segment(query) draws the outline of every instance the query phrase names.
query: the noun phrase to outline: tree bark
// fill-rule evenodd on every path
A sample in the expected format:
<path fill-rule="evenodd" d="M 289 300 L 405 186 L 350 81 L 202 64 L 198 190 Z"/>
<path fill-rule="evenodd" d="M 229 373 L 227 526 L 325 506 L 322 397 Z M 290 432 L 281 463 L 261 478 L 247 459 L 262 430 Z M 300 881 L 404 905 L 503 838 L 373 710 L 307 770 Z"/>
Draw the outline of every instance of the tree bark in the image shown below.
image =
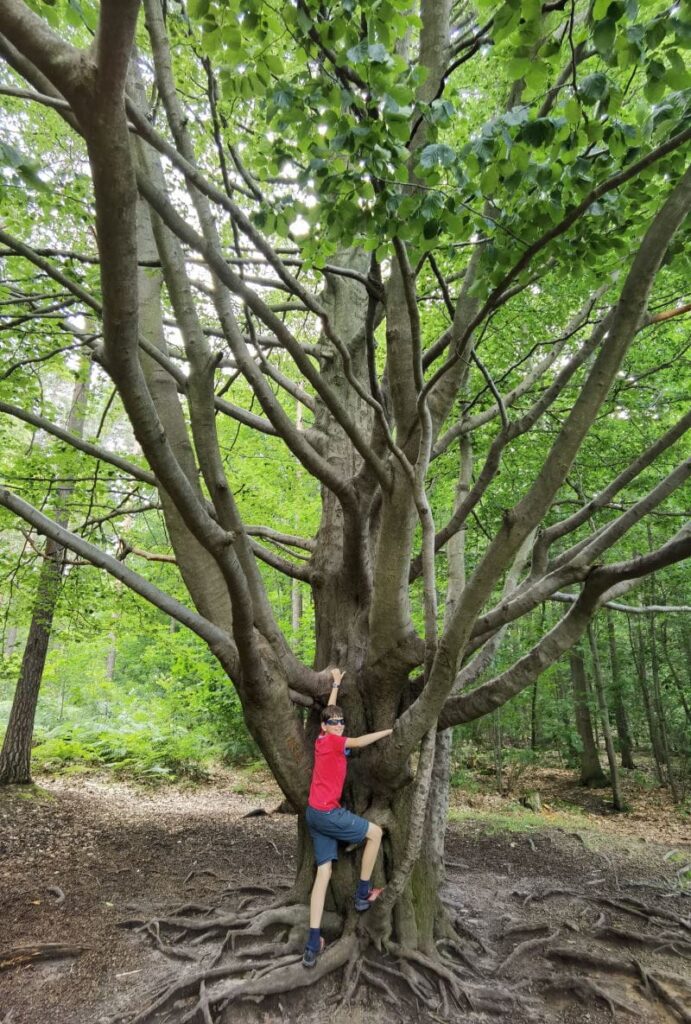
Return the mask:
<path fill-rule="evenodd" d="M 647 720 L 652 751 L 658 779 L 661 785 L 666 785 L 664 773 L 665 758 L 659 731 L 656 710 L 651 699 L 648 677 L 646 652 L 644 635 L 640 623 L 636 623 L 634 627 L 629 618 L 629 627 L 632 651 Z"/>
<path fill-rule="evenodd" d="M 624 810 L 624 805 L 621 790 L 620 780 L 609 720 L 609 714 L 598 648 L 596 633 L 591 623 L 588 629 L 588 636 L 592 658 L 593 675 L 608 762 L 610 770 L 610 776 L 614 809 L 618 811 Z"/>
<path fill-rule="evenodd" d="M 621 761 L 621 766 L 628 770 L 633 770 L 635 766 L 633 759 L 633 744 L 625 704 L 624 689 L 617 647 L 613 616 L 610 611 L 606 616 L 615 716 Z"/>
<path fill-rule="evenodd" d="M 17 644 L 18 630 L 18 626 L 14 625 L 8 628 L 5 635 L 4 644 L 5 649 L 4 652 L 6 657 L 9 658 L 13 656 Z"/>
<path fill-rule="evenodd" d="M 580 781 L 582 785 L 595 788 L 606 785 L 607 781 L 601 767 L 593 732 L 593 728 L 588 699 L 588 689 L 584 661 L 580 650 L 572 649 L 569 655 L 576 724 L 581 743 L 580 760 Z"/>
<path fill-rule="evenodd" d="M 672 759 L 672 751 L 670 747 L 666 721 L 666 710 L 664 706 L 660 676 L 660 667 L 655 616 L 650 615 L 647 623 L 650 648 L 650 658 L 656 718 L 659 724 L 660 751 L 664 761 L 669 788 L 675 803 L 680 803 L 680 792 L 676 780 L 676 774 Z M 654 582 L 650 580 L 647 587 L 651 603 L 655 603 L 655 591 Z M 649 546 L 652 547 L 651 529 L 648 522 L 647 527 Z"/>
<path fill-rule="evenodd" d="M 26 645 L 23 654 L 20 672 L 0 756 L 0 785 L 31 784 L 31 751 L 37 705 L 50 639 L 53 620 L 63 578 L 65 548 L 49 537 L 46 541 Z M 83 436 L 86 405 L 88 400 L 91 364 L 82 365 L 80 378 L 75 384 L 66 428 L 77 437 Z M 66 505 L 75 485 L 68 482 L 59 487 L 55 520 L 61 525 L 67 525 Z"/>
<path fill-rule="evenodd" d="M 686 717 L 687 727 L 691 729 L 691 710 L 683 680 L 681 679 L 673 658 L 669 650 L 667 623 L 665 619 L 663 623 L 662 636 L 662 643 L 669 672 L 674 682 L 677 693 Z M 685 656 L 684 661 L 687 671 L 687 677 L 691 682 L 691 643 L 691 639 L 685 630 L 682 637 L 685 645 Z"/>

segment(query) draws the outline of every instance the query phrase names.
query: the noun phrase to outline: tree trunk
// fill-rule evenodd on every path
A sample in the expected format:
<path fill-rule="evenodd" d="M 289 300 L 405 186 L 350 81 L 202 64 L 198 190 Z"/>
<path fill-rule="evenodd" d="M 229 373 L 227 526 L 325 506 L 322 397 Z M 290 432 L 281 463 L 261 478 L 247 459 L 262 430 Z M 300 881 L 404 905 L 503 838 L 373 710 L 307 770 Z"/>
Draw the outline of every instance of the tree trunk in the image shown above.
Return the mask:
<path fill-rule="evenodd" d="M 615 717 L 621 760 L 621 766 L 626 769 L 631 770 L 635 768 L 633 757 L 633 744 L 625 706 L 623 682 L 621 676 L 620 665 L 616 641 L 614 623 L 612 614 L 607 614 L 606 618 L 608 637 Z"/>
<path fill-rule="evenodd" d="M 531 736 L 530 740 L 531 746 L 531 751 L 535 752 L 538 747 L 538 730 L 539 724 L 537 711 L 538 705 L 538 678 L 532 686 L 531 703 Z"/>
<path fill-rule="evenodd" d="M 660 675 L 660 671 L 657 640 L 655 630 L 655 618 L 651 615 L 648 620 L 648 624 L 651 658 L 651 667 L 656 717 L 659 724 L 659 732 L 662 758 L 665 766 L 667 779 L 674 802 L 679 804 L 680 800 L 679 789 L 676 782 L 675 771 L 672 762 L 672 754 L 669 743 L 666 722 L 666 713 L 663 704 Z M 651 597 L 654 601 L 654 592 L 651 587 Z"/>
<path fill-rule="evenodd" d="M 5 647 L 5 656 L 8 658 L 12 657 L 17 643 L 18 627 L 15 625 L 9 627 L 6 632 L 4 645 Z"/>
<path fill-rule="evenodd" d="M 569 713 L 569 706 L 568 681 L 566 675 L 559 672 L 557 676 L 556 686 L 559 702 L 560 716 L 564 730 L 565 741 L 567 748 L 567 762 L 570 767 L 574 767 L 579 763 L 580 757 L 580 753 L 573 740 L 573 733 L 572 720 Z"/>
<path fill-rule="evenodd" d="M 0 785 L 30 784 L 32 780 L 30 771 L 31 749 L 37 704 L 50 638 L 53 619 L 61 588 L 65 549 L 50 537 L 46 542 L 27 641 L 23 654 L 19 677 L 0 756 Z M 66 429 L 80 438 L 83 434 L 85 412 L 89 389 L 90 363 L 82 371 L 85 379 L 76 380 Z M 71 482 L 59 487 L 55 519 L 62 527 L 67 525 L 66 504 L 74 486 Z"/>
<path fill-rule="evenodd" d="M 497 709 L 492 716 L 492 730 L 495 772 L 497 790 L 500 795 L 503 793 L 503 772 L 502 741 L 501 710 Z"/>
<path fill-rule="evenodd" d="M 624 810 L 624 805 L 621 790 L 619 774 L 609 720 L 609 711 L 607 703 L 596 634 L 591 624 L 588 628 L 588 636 L 592 656 L 594 684 L 597 697 L 610 772 L 613 802 L 613 808 L 618 811 Z"/>
<path fill-rule="evenodd" d="M 580 781 L 582 785 L 595 788 L 605 786 L 607 781 L 600 765 L 596 743 L 594 738 L 592 721 L 588 701 L 588 689 L 584 663 L 581 651 L 573 648 L 569 655 L 574 702 L 576 724 L 581 743 L 580 762 L 581 766 Z"/>
<path fill-rule="evenodd" d="M 657 776 L 661 785 L 665 785 L 665 780 L 663 768 L 665 762 L 655 709 L 652 704 L 648 682 L 645 645 L 642 628 L 637 623 L 635 636 L 629 619 L 629 627 L 632 650 L 647 719 L 653 757 L 655 762 Z"/>
<path fill-rule="evenodd" d="M 111 633 L 109 636 L 109 645 L 107 651 L 105 673 L 106 679 L 112 682 L 114 677 L 115 666 L 117 653 L 117 649 L 115 639 L 115 635 Z"/>
<path fill-rule="evenodd" d="M 662 640 L 662 644 L 669 672 L 674 682 L 677 693 L 686 717 L 687 727 L 691 728 L 691 707 L 688 702 L 683 681 L 680 677 L 675 666 L 673 657 L 670 654 L 668 644 L 668 636 L 666 623 L 663 619 Z M 687 673 L 691 678 L 691 665 L 688 660 L 691 655 L 691 644 L 688 636 L 684 634 L 687 649 L 685 662 L 687 669 Z"/>
<path fill-rule="evenodd" d="M 0 785 L 31 783 L 30 764 L 35 715 L 50 637 L 53 618 L 62 579 L 64 549 L 49 539 L 46 543 L 27 642 L 24 650 L 20 672 L 0 757 Z"/>

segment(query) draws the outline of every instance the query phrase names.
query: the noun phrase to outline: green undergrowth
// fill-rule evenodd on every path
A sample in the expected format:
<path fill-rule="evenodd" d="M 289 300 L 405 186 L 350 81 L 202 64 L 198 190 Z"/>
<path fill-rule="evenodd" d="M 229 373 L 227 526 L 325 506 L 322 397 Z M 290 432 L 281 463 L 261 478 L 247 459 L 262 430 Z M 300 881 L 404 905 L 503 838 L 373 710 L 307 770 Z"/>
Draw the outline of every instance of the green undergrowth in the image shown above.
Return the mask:
<path fill-rule="evenodd" d="M 32 754 L 32 766 L 35 771 L 63 775 L 83 774 L 97 770 L 111 773 L 116 777 L 145 783 L 170 782 L 185 780 L 200 782 L 208 781 L 210 762 L 220 756 L 222 748 L 204 736 L 185 730 L 160 733 L 146 726 L 131 723 L 128 729 L 118 729 L 103 723 L 90 723 L 61 728 L 40 736 Z"/>

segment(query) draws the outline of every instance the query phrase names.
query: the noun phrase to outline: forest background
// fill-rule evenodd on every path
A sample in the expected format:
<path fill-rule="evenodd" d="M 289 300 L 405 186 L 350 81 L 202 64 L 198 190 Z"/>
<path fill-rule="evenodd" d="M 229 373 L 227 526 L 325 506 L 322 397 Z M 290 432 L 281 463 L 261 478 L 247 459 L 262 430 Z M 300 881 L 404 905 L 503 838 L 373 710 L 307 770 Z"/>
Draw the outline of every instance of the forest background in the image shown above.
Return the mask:
<path fill-rule="evenodd" d="M 458 273 L 452 262 L 479 238 L 479 225 L 448 199 L 443 189 L 454 176 L 460 181 L 455 152 L 480 176 L 480 195 L 488 195 L 513 175 L 526 173 L 544 190 L 576 163 L 582 184 L 588 184 L 585 158 L 565 153 L 570 129 L 582 117 L 591 149 L 604 143 L 612 160 L 630 162 L 647 131 L 681 115 L 688 76 L 681 57 L 688 42 L 682 12 L 646 6 L 644 23 L 635 3 L 594 4 L 575 33 L 573 74 L 583 61 L 588 37 L 590 72 L 555 117 L 528 124 L 525 106 L 499 117 L 506 147 L 503 163 L 495 159 L 497 118 L 489 117 L 498 87 L 478 58 L 465 78 L 462 63 L 492 45 L 504 48 L 506 83 L 523 74 L 524 100 L 541 95 L 560 52 L 557 27 L 529 68 L 530 5 L 503 5 L 490 27 L 475 26 L 473 5 L 457 5 L 452 86 L 429 105 L 430 139 L 416 169 L 424 199 L 409 208 L 435 273 L 423 284 L 426 333 L 444 330 L 444 298 Z M 83 765 L 103 766 L 149 778 L 199 776 L 213 758 L 251 760 L 262 756 L 244 726 L 239 702 L 226 673 L 201 641 L 108 576 L 75 559 L 63 569 L 38 707 L 35 765 L 52 769 Z M 2 372 L 0 380 L 3 480 L 39 508 L 60 508 L 78 531 L 136 559 L 160 590 L 184 597 L 157 502 L 140 485 L 123 480 L 112 467 L 95 465 L 41 428 L 43 417 L 132 457 L 138 448 L 105 373 L 91 361 L 100 332 L 86 323 L 74 295 L 46 292 L 40 267 L 22 268 L 10 245 L 3 252 Z M 582 778 L 603 781 L 591 748 L 604 714 L 615 722 L 614 741 L 629 768 L 633 743 L 650 749 L 658 780 L 671 785 L 677 803 L 688 793 L 691 641 L 688 625 L 689 577 L 683 565 L 670 568 L 641 586 L 637 605 L 599 615 L 580 650 L 555 662 L 505 708 L 455 733 L 459 752 L 468 744 L 489 751 L 499 774 L 502 760 L 527 764 L 542 752 L 555 752 L 566 765 L 579 762 Z M 689 395 L 684 248 L 676 243 L 676 262 L 666 271 L 644 342 L 630 354 L 559 498 L 562 515 L 602 491 L 628 453 L 644 451 L 660 428 L 672 423 Z M 54 250 L 55 264 L 83 285 L 93 286 L 98 263 L 88 252 L 88 181 L 74 140 L 57 142 L 57 114 L 12 96 L 12 77 L 7 78 L 3 189 L 6 224 L 20 236 L 31 228 L 36 248 L 61 245 L 54 225 L 69 220 L 71 252 Z M 319 488 L 279 443 L 229 419 L 219 424 L 224 460 L 232 460 L 236 498 L 245 523 L 271 523 L 286 535 L 313 536 L 320 522 Z M 579 296 L 561 291 L 549 265 L 527 281 L 507 316 L 495 316 L 483 344 L 485 355 L 471 372 L 468 409 L 491 410 L 496 385 L 507 390 L 545 346 L 542 335 L 545 320 L 567 321 Z M 7 721 L 37 595 L 45 551 L 37 538 L 3 512 L 1 721 Z M 500 474 L 466 527 L 465 557 L 471 570 L 520 481 L 532 476 L 543 460 L 560 414 L 559 403 L 529 447 L 508 445 Z M 266 48 L 253 73 L 233 83 L 227 63 L 220 66 L 218 115 L 257 109 L 303 128 L 290 105 L 290 66 Z M 305 664 L 315 659 L 314 612 L 309 584 L 264 564 L 260 568 L 281 629 Z M 596 236 L 587 239 L 578 286 L 585 295 L 592 279 L 622 258 L 633 223 L 609 198 L 589 208 Z M 260 210 L 255 222 L 294 239 L 314 263 L 316 258 L 314 180 L 303 177 L 298 190 L 281 188 L 272 213 Z M 190 5 L 186 33 L 206 67 L 229 47 L 250 49 L 266 30 L 247 9 L 248 41 L 218 33 L 209 3 Z M 619 546 L 623 557 L 655 549 L 687 512 L 689 492 L 681 489 L 627 534 Z M 492 671 L 499 675 L 556 623 L 563 608 L 548 601 L 519 620 L 495 652 Z M 427 489 L 434 521 L 447 519 L 459 484 L 456 460 L 438 457 Z M 77 39 L 95 23 L 96 10 L 84 5 L 37 5 L 44 17 Z M 402 84 L 385 96 L 389 132 L 404 142 L 409 120 Z M 235 405 L 253 408 L 252 391 L 230 367 L 221 371 L 219 395 L 231 388 Z M 383 76 L 389 59 L 377 42 L 348 57 Z M 524 338 L 525 350 L 494 382 L 486 368 L 503 367 L 517 332 Z M 298 377 L 281 398 L 299 422 L 310 407 L 300 405 Z M 660 457 L 639 484 L 662 479 L 674 464 L 674 450 Z M 292 370 L 279 352 L 272 386 L 278 396 Z M 352 197 L 341 195 L 329 219 L 353 216 Z M 443 548 L 435 579 L 441 601 L 449 580 Z M 413 587 L 412 620 L 424 634 L 423 602 Z M 305 143 L 309 173 L 323 179 L 326 171 Z M 244 154 L 246 163 L 266 161 L 266 141 Z M 439 250 L 448 266 L 445 282 L 432 256 Z M 298 4 L 296 31 L 307 31 L 307 15 Z M 263 282 L 267 301 L 281 301 L 270 280 Z M 408 213 L 386 196 L 392 220 Z M 334 150 L 328 115 L 319 131 Z M 509 145 L 508 132 L 517 125 L 521 145 Z M 564 410 L 573 399 L 568 389 L 558 398 Z M 389 8 L 368 29 L 374 38 Z M 616 511 L 632 506 L 629 500 L 607 506 Z M 388 254 L 385 241 L 376 237 L 383 260 Z M 377 248 L 363 233 L 364 250 Z M 464 117 L 453 114 L 460 98 Z M 373 189 L 368 179 L 359 200 Z"/>
<path fill-rule="evenodd" d="M 197 0 L 190 4 L 5 1 L 0 22 L 6 132 L 2 141 L 0 448 L 4 658 L 0 694 L 8 723 L 0 761 L 0 780 L 26 782 L 35 707 L 39 712 L 33 763 L 51 769 L 109 768 L 145 779 L 202 776 L 212 758 L 265 760 L 294 810 L 305 805 L 313 738 L 333 663 L 347 670 L 342 702 L 354 731 L 394 727 L 392 738 L 354 759 L 348 798 L 385 829 L 382 899 L 359 931 L 349 916 L 352 861 L 338 862 L 332 896 L 344 930 L 323 961 L 329 971 L 353 962 L 370 945 L 431 957 L 459 938 L 441 900 L 448 787 L 473 765 L 487 765 L 499 788 L 537 758 L 574 767 L 584 785 L 611 783 L 613 808 L 626 810 L 620 775 L 639 764 L 685 813 L 690 775 L 689 499 L 688 214 L 691 204 L 688 25 L 683 8 L 653 0 L 422 2 L 414 13 L 400 0 L 282 5 Z M 299 841 L 291 922 L 302 916 L 313 870 L 308 845 Z M 303 973 L 286 967 L 285 985 L 303 984 Z"/>

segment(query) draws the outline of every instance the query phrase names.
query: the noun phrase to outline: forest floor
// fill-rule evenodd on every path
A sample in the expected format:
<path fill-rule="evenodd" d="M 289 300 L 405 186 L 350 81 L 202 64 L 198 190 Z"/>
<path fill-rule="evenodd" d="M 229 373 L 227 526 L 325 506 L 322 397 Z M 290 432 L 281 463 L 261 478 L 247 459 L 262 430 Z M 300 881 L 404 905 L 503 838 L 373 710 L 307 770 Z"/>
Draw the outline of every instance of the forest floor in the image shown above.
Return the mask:
<path fill-rule="evenodd" d="M 360 986 L 351 1005 L 338 1008 L 339 978 L 329 976 L 315 989 L 253 1003 L 232 1004 L 227 1020 L 247 1024 L 293 1021 L 300 1024 L 391 1024 L 400 1020 L 428 1022 L 533 1021 L 542 1024 L 598 1024 L 610 1020 L 656 1022 L 691 1021 L 690 991 L 674 981 L 687 974 L 691 953 L 691 829 L 689 821 L 672 808 L 663 790 L 644 790 L 631 779 L 626 783 L 629 814 L 606 813 L 608 791 L 580 790 L 569 771 L 543 769 L 521 778 L 519 791 L 538 789 L 543 803 L 540 815 L 525 810 L 510 798 L 454 790 L 447 843 L 448 880 L 444 891 L 476 964 L 485 965 L 486 980 L 521 994 L 516 1010 L 498 1016 L 479 1011 L 425 1010 L 389 976 L 395 998 L 389 1003 L 378 990 Z M 295 818 L 280 814 L 244 817 L 254 807 L 270 811 L 279 803 L 279 794 L 265 772 L 222 770 L 204 786 L 144 789 L 93 776 L 41 778 L 38 786 L 0 789 L 0 1024 L 106 1024 L 147 1000 L 153 989 L 190 969 L 189 959 L 170 960 L 148 934 L 122 925 L 136 913 L 151 916 L 184 903 L 213 903 L 228 885 L 276 887 L 290 882 L 294 866 Z M 34 960 L 16 949 L 52 943 L 80 947 L 61 959 Z M 560 985 L 538 985 L 558 963 Z M 660 983 L 669 1000 L 651 998 Z M 155 1020 L 175 1020 L 166 1012 Z"/>

